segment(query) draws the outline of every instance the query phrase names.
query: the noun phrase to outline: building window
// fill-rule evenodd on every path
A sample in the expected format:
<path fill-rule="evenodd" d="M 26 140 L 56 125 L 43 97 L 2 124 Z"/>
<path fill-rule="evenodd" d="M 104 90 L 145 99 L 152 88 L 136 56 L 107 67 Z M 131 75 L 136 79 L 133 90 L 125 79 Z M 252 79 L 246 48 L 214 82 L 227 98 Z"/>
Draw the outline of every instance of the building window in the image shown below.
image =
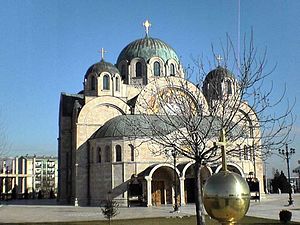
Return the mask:
<path fill-rule="evenodd" d="M 103 90 L 109 90 L 110 88 L 110 82 L 109 75 L 105 74 L 103 77 Z"/>
<path fill-rule="evenodd" d="M 91 90 L 95 90 L 96 88 L 96 80 L 95 76 L 91 76 Z"/>
<path fill-rule="evenodd" d="M 122 79 L 125 79 L 126 77 L 126 67 L 127 66 L 123 65 L 121 67 L 121 75 Z"/>
<path fill-rule="evenodd" d="M 134 150 L 134 146 L 131 144 L 129 144 L 131 157 L 131 161 L 134 161 L 135 159 L 135 158 L 134 155 L 135 157 Z"/>
<path fill-rule="evenodd" d="M 244 148 L 244 160 L 249 160 L 250 158 L 250 154 L 251 148 L 250 147 L 245 145 Z"/>
<path fill-rule="evenodd" d="M 101 158 L 101 150 L 100 146 L 97 150 L 97 159 L 98 163 L 101 163 L 102 159 Z"/>
<path fill-rule="evenodd" d="M 121 146 L 120 145 L 116 145 L 115 149 L 116 155 L 116 162 L 120 162 L 121 160 Z"/>
<path fill-rule="evenodd" d="M 105 148 L 105 162 L 110 162 L 111 160 L 110 148 L 111 147 L 107 146 Z"/>
<path fill-rule="evenodd" d="M 155 63 L 154 61 L 154 76 L 160 76 L 160 64 L 157 60 Z"/>
<path fill-rule="evenodd" d="M 170 74 L 171 76 L 175 76 L 175 67 L 173 63 L 171 63 L 170 66 Z"/>
<path fill-rule="evenodd" d="M 227 90 L 227 94 L 232 94 L 232 85 L 230 80 L 227 80 L 226 82 Z"/>
<path fill-rule="evenodd" d="M 142 77 L 142 66 L 141 62 L 137 62 L 136 65 L 136 77 Z"/>
<path fill-rule="evenodd" d="M 119 77 L 116 77 L 116 81 L 115 79 L 116 83 L 116 88 L 115 86 L 116 91 L 118 91 L 119 93 L 120 89 L 120 81 Z"/>

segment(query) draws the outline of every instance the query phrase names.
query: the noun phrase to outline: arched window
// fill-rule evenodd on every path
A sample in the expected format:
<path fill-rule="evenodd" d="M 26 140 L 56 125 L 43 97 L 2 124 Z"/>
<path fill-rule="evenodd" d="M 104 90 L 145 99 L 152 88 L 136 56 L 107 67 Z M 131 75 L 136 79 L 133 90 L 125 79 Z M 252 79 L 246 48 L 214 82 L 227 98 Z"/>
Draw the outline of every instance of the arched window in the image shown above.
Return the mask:
<path fill-rule="evenodd" d="M 244 148 L 244 160 L 249 160 L 250 158 L 250 152 L 251 148 L 249 146 L 245 145 Z"/>
<path fill-rule="evenodd" d="M 95 90 L 96 88 L 96 81 L 95 76 L 91 76 L 91 90 Z"/>
<path fill-rule="evenodd" d="M 105 162 L 110 162 L 111 160 L 110 147 L 109 146 L 105 146 Z"/>
<path fill-rule="evenodd" d="M 141 62 L 137 62 L 136 65 L 136 77 L 142 77 L 142 63 Z"/>
<path fill-rule="evenodd" d="M 98 163 L 101 163 L 102 159 L 101 156 L 102 152 L 101 154 L 101 149 L 102 148 L 98 147 L 97 152 L 97 159 Z"/>
<path fill-rule="evenodd" d="M 154 76 L 160 76 L 160 64 L 157 60 L 156 62 L 154 62 L 153 68 L 154 66 L 153 70 L 154 68 Z"/>
<path fill-rule="evenodd" d="M 230 80 L 227 80 L 226 82 L 227 90 L 227 94 L 232 94 L 232 84 Z"/>
<path fill-rule="evenodd" d="M 110 88 L 110 80 L 109 75 L 105 74 L 103 77 L 103 90 L 109 90 Z"/>
<path fill-rule="evenodd" d="M 116 158 L 116 162 L 120 162 L 121 160 L 121 155 L 122 157 L 121 152 L 121 146 L 120 145 L 116 145 L 115 150 Z"/>
<path fill-rule="evenodd" d="M 171 76 L 175 76 L 175 66 L 172 62 L 170 65 L 170 74 Z"/>
<path fill-rule="evenodd" d="M 121 67 L 121 75 L 122 79 L 125 79 L 126 77 L 126 66 L 123 64 Z"/>
<path fill-rule="evenodd" d="M 116 77 L 116 81 L 115 79 L 116 85 L 115 83 L 116 87 L 115 86 L 116 91 L 118 91 L 119 93 L 120 89 L 120 81 L 119 77 Z"/>
<path fill-rule="evenodd" d="M 134 161 L 135 160 L 134 147 L 132 144 L 129 144 L 131 157 L 131 161 Z"/>

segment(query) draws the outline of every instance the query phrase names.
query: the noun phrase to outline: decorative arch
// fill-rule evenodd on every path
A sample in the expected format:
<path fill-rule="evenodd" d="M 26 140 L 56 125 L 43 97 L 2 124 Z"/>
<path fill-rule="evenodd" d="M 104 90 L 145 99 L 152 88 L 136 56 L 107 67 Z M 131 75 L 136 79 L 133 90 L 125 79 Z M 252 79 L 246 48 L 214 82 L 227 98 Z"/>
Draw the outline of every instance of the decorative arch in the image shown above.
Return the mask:
<path fill-rule="evenodd" d="M 97 108 L 103 106 L 107 106 L 111 107 L 115 109 L 119 112 L 119 115 L 129 113 L 129 106 L 124 101 L 119 98 L 114 97 L 110 96 L 103 96 L 100 98 L 96 98 L 90 101 L 82 107 L 78 117 L 77 123 L 82 124 L 86 124 L 87 120 L 87 117 L 91 116 L 95 110 Z M 114 102 L 114 104 L 111 104 L 111 102 Z M 103 123 L 105 122 L 107 121 L 103 121 Z"/>
<path fill-rule="evenodd" d="M 179 65 L 177 61 L 173 59 L 169 59 L 166 63 L 166 74 L 170 76 L 179 76 L 181 77 Z"/>
<path fill-rule="evenodd" d="M 200 106 L 200 98 L 201 100 L 201 105 L 203 110 L 205 111 L 208 109 L 208 105 L 206 99 L 201 91 L 193 84 L 188 81 L 187 81 L 180 77 L 175 77 L 171 76 L 173 77 L 160 77 L 157 79 L 151 81 L 141 92 L 138 96 L 137 101 L 135 105 L 135 112 L 138 113 L 148 113 L 149 115 L 149 108 L 151 104 L 155 104 L 155 100 L 160 91 L 164 89 L 169 88 L 181 90 L 191 97 L 191 99 L 196 99 Z M 184 89 L 182 89 L 182 84 L 184 81 Z M 160 89 L 158 90 L 157 88 L 159 85 Z"/>
<path fill-rule="evenodd" d="M 146 72 L 146 64 L 144 60 L 145 59 L 139 58 L 135 58 L 131 60 L 130 64 L 131 78 L 136 77 L 136 78 L 140 78 L 145 77 L 146 73 L 145 70 Z"/>
<path fill-rule="evenodd" d="M 153 175 L 156 170 L 162 167 L 166 167 L 170 168 L 174 170 L 174 166 L 173 166 L 170 164 L 165 163 L 163 164 L 158 164 L 153 167 L 149 172 L 147 177 L 153 178 L 152 177 Z M 178 177 L 180 177 L 180 171 L 176 168 L 175 167 L 176 174 L 177 172 Z"/>
<path fill-rule="evenodd" d="M 228 161 L 227 166 L 231 166 L 237 169 L 238 172 L 239 170 L 239 174 L 243 177 L 245 177 L 245 175 L 242 168 L 238 165 L 234 163 L 229 162 Z M 217 173 L 222 169 L 222 165 L 219 165 L 216 170 L 215 173 Z"/>
<path fill-rule="evenodd" d="M 195 164 L 194 162 L 191 162 L 187 163 L 184 167 L 182 171 L 182 177 L 185 177 L 186 176 L 186 172 L 190 167 L 191 166 Z M 213 172 L 211 168 L 207 166 L 207 168 L 212 176 Z"/>
<path fill-rule="evenodd" d="M 166 74 L 165 67 L 165 62 L 159 57 L 152 57 L 149 61 L 150 70 L 151 70 L 149 74 L 152 74 L 152 76 L 156 76 L 156 77 L 160 76 L 164 76 Z M 156 71 L 156 66 L 157 68 L 158 71 Z M 157 66 L 158 65 L 160 66 Z"/>

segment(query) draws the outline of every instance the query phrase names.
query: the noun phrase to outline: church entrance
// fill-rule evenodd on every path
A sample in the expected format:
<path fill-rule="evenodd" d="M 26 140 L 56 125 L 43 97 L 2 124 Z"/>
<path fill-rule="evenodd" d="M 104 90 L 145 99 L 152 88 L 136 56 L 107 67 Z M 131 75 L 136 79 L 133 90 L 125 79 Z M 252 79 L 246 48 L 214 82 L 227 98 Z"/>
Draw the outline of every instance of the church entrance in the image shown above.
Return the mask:
<path fill-rule="evenodd" d="M 156 169 L 152 176 L 151 189 L 152 205 L 157 206 L 159 206 L 163 204 L 173 204 L 174 198 L 174 171 L 171 167 L 163 166 Z M 179 178 L 178 176 L 176 177 L 177 189 L 178 193 L 177 194 L 179 193 Z"/>
<path fill-rule="evenodd" d="M 164 185 L 164 181 L 153 181 L 152 184 L 152 204 L 156 206 L 160 206 L 161 204 L 165 202 L 164 197 L 164 192 L 165 188 Z"/>
<path fill-rule="evenodd" d="M 186 172 L 184 186 L 185 186 L 184 191 L 185 189 L 185 201 L 187 204 L 190 203 L 195 203 L 195 192 L 196 184 L 195 180 L 194 165 L 191 165 L 187 170 Z"/>
<path fill-rule="evenodd" d="M 185 177 L 185 184 L 184 182 L 185 190 L 185 202 L 188 203 L 195 203 L 196 193 L 195 194 L 196 188 L 196 181 L 195 177 L 194 164 L 187 169 Z M 200 174 L 201 185 L 203 186 L 208 178 L 211 176 L 211 172 L 210 171 L 206 165 L 205 165 L 201 167 Z"/>

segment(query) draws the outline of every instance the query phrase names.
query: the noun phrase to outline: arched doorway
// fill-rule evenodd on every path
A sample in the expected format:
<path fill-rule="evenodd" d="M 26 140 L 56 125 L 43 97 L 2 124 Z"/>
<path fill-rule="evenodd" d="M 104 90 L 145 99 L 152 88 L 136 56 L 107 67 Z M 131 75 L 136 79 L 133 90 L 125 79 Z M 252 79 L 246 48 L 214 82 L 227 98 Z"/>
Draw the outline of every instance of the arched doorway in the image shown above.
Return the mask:
<path fill-rule="evenodd" d="M 161 166 L 154 171 L 152 175 L 151 189 L 152 205 L 156 206 L 160 206 L 162 204 L 173 204 L 174 199 L 173 196 L 175 196 L 175 177 L 174 175 L 176 174 L 176 180 L 177 198 L 179 198 L 179 178 L 177 172 L 174 174 L 174 169 L 170 167 L 166 166 Z"/>
<path fill-rule="evenodd" d="M 185 198 L 185 202 L 188 203 L 194 203 L 195 201 L 195 190 L 196 184 L 195 179 L 194 164 L 193 164 L 189 166 L 190 167 L 186 170 L 185 177 L 184 188 L 185 192 L 184 194 Z"/>
<path fill-rule="evenodd" d="M 196 186 L 195 177 L 194 164 L 190 164 L 192 165 L 187 165 L 189 166 L 185 172 L 185 179 L 184 186 L 185 194 L 184 192 L 185 198 L 185 202 L 188 203 L 195 203 L 196 193 L 195 194 Z M 212 172 L 210 168 L 205 165 L 204 165 L 201 167 L 200 174 L 201 185 L 203 186 L 206 181 L 212 174 Z"/>

